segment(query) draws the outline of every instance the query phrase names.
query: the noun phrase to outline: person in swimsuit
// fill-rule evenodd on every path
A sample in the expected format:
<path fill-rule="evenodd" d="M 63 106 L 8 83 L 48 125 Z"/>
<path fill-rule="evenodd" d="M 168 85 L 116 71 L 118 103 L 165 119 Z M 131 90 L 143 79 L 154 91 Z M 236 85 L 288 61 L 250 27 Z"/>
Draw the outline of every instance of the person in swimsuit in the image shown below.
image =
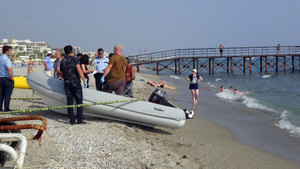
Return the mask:
<path fill-rule="evenodd" d="M 33 63 L 32 58 L 29 58 L 29 61 L 27 62 L 28 68 L 28 73 L 26 74 L 28 74 L 32 71 L 34 71 L 33 65 L 34 67 L 34 61 Z"/>
<path fill-rule="evenodd" d="M 194 104 L 197 104 L 197 100 L 199 93 L 199 88 L 198 83 L 204 79 L 200 76 L 196 74 L 197 72 L 197 70 L 195 69 L 193 69 L 192 74 L 188 76 L 187 75 L 185 79 L 188 81 L 190 81 L 190 83 L 189 88 L 192 94 L 192 99 Z"/>
<path fill-rule="evenodd" d="M 149 84 L 154 87 L 158 87 L 163 88 L 172 89 L 173 90 L 177 88 L 172 86 L 167 85 L 166 81 L 156 82 L 148 81 L 147 84 Z"/>

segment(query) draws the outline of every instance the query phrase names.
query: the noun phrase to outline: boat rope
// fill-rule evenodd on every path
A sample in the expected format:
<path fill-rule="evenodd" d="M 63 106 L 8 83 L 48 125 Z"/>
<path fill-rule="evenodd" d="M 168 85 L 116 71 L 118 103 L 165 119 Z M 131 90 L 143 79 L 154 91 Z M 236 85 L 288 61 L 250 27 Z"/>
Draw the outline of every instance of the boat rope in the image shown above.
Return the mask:
<path fill-rule="evenodd" d="M 4 114 L 8 114 L 25 113 L 41 111 L 48 111 L 62 109 L 73 108 L 84 107 L 88 107 L 98 105 L 116 104 L 117 103 L 127 103 L 136 101 L 140 101 L 143 99 L 128 99 L 128 100 L 110 101 L 102 102 L 98 102 L 83 104 L 68 105 L 62 106 L 47 107 L 43 108 L 30 109 L 22 110 L 10 111 L 4 112 L 0 112 L 0 115 Z"/>

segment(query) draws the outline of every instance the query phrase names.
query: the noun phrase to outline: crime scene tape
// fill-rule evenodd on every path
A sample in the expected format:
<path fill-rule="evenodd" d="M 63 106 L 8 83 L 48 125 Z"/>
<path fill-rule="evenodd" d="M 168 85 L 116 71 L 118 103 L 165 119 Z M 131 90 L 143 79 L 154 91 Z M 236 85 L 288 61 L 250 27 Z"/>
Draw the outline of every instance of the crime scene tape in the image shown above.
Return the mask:
<path fill-rule="evenodd" d="M 11 98 L 11 100 L 41 100 L 41 98 Z"/>
<path fill-rule="evenodd" d="M 83 104 L 70 105 L 60 106 L 49 107 L 33 109 L 21 110 L 12 111 L 4 112 L 0 112 L 0 115 L 4 114 L 8 114 L 25 113 L 41 111 L 46 111 L 62 109 L 73 108 L 82 107 L 86 107 L 98 105 L 104 105 L 109 104 L 122 103 L 138 101 L 140 101 L 143 99 L 127 99 L 129 100 L 112 101 L 103 102 L 99 102 Z"/>

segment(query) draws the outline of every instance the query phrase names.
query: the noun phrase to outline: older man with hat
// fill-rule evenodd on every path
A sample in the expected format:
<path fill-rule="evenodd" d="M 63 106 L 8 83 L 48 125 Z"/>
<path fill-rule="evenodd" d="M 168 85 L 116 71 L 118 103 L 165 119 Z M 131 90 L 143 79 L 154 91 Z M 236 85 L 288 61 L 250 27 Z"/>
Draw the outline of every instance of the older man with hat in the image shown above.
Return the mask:
<path fill-rule="evenodd" d="M 46 75 L 51 76 L 52 66 L 51 57 L 53 56 L 51 51 L 48 51 L 47 55 L 44 60 L 43 63 L 45 67 L 44 71 Z"/>

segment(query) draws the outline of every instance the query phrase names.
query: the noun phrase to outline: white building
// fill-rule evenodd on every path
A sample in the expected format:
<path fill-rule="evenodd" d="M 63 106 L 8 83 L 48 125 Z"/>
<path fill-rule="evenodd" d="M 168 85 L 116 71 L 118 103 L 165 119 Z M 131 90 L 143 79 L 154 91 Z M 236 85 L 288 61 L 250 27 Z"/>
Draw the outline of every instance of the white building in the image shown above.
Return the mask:
<path fill-rule="evenodd" d="M 1 49 L 1 53 L 3 45 L 8 45 L 12 47 L 13 49 L 13 53 L 18 53 L 22 52 L 26 53 L 30 55 L 32 55 L 39 52 L 44 53 L 42 52 L 47 51 L 51 50 L 51 49 L 50 45 L 46 42 L 40 41 L 42 42 L 33 42 L 29 39 L 24 40 L 20 40 L 12 39 L 10 43 L 8 40 L 9 39 L 2 39 L 4 40 L 0 41 Z"/>

